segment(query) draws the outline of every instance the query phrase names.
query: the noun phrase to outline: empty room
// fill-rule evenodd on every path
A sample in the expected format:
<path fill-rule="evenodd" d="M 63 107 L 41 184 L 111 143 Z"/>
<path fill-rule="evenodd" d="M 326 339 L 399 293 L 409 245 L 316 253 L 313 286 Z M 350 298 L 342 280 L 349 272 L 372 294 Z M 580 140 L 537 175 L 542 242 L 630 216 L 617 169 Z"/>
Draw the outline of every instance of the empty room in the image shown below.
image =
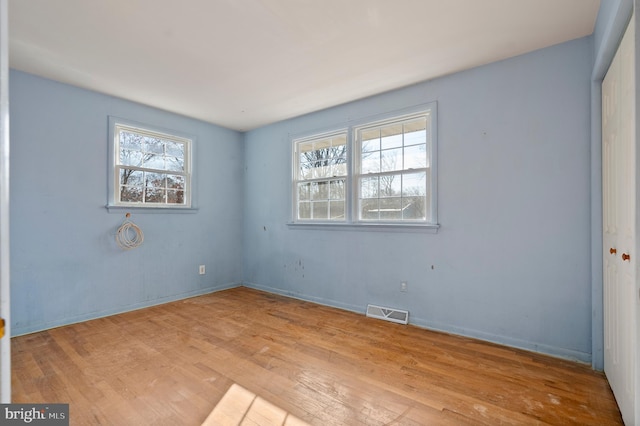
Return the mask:
<path fill-rule="evenodd" d="M 80 425 L 640 425 L 640 291 L 637 262 L 639 253 L 637 92 L 639 47 L 636 0 L 189 0 L 174 2 L 167 0 L 0 0 L 0 388 L 2 424 L 47 423 Z"/>

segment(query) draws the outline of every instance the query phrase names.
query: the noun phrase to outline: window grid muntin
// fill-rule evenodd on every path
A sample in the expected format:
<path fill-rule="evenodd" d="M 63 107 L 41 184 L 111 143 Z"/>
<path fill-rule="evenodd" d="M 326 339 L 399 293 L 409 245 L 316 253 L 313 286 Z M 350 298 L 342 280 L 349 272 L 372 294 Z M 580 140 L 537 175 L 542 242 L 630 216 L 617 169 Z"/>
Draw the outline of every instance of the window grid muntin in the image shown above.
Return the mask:
<path fill-rule="evenodd" d="M 156 132 L 138 127 L 115 123 L 114 128 L 114 205 L 138 206 L 143 207 L 191 207 L 191 139 L 160 132 Z M 122 159 L 123 150 L 127 151 L 154 154 L 162 156 L 165 169 L 159 168 L 142 167 L 138 165 L 123 164 Z M 154 139 L 162 145 L 162 151 L 154 152 L 141 148 L 146 142 L 140 144 L 141 150 L 131 149 L 131 145 L 123 147 L 122 138 L 123 133 L 132 134 L 139 138 Z M 167 146 L 182 145 L 182 170 L 177 170 L 170 168 L 166 168 L 166 157 L 177 157 L 167 152 Z M 131 185 L 121 183 L 121 174 L 122 170 L 131 170 L 135 172 L 142 172 L 143 176 L 142 181 L 139 185 Z M 125 189 L 134 190 L 140 190 L 142 195 L 138 201 L 123 201 L 122 196 Z M 164 175 L 163 185 L 148 185 L 147 174 L 155 174 Z M 182 177 L 183 188 L 172 187 L 167 180 L 168 175 Z M 161 201 L 157 201 L 150 196 L 157 191 L 162 192 Z M 144 164 L 144 155 L 141 163 Z"/>

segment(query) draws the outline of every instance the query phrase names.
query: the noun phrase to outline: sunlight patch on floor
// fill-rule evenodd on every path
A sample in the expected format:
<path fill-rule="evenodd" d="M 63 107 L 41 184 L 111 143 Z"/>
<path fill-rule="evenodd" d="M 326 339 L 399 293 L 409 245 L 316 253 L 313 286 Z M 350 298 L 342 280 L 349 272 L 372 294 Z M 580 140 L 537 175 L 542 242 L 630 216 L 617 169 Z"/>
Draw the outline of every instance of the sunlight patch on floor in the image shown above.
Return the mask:
<path fill-rule="evenodd" d="M 234 383 L 213 410 L 201 426 L 265 426 L 269 425 L 288 426 L 308 426 L 308 423 L 305 422 L 240 386 Z"/>

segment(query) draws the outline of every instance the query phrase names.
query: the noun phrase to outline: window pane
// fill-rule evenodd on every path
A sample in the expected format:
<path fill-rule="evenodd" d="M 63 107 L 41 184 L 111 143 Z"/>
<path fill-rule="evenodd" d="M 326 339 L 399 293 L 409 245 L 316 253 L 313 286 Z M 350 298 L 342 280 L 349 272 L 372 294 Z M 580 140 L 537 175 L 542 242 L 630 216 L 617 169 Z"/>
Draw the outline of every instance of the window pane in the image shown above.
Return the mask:
<path fill-rule="evenodd" d="M 143 153 L 139 151 L 135 151 L 126 149 L 120 149 L 120 155 L 119 164 L 129 166 L 141 166 L 143 161 Z"/>
<path fill-rule="evenodd" d="M 299 173 L 300 177 L 300 179 L 311 179 L 313 176 L 313 165 L 307 162 L 303 163 L 300 163 Z"/>
<path fill-rule="evenodd" d="M 407 169 L 427 168 L 427 159 L 426 144 L 421 145 L 416 145 L 404 148 L 404 168 Z"/>
<path fill-rule="evenodd" d="M 142 202 L 142 195 L 143 193 L 141 185 L 140 187 L 120 186 L 120 202 Z"/>
<path fill-rule="evenodd" d="M 145 190 L 145 203 L 165 203 L 165 190 L 162 188 L 158 188 L 147 187 Z"/>
<path fill-rule="evenodd" d="M 408 220 L 422 220 L 426 219 L 427 206 L 426 205 L 426 197 L 409 197 L 403 199 L 403 203 L 405 207 L 403 209 L 403 219 Z"/>
<path fill-rule="evenodd" d="M 164 154 L 164 145 L 163 141 L 157 138 L 153 138 L 148 136 L 144 138 L 143 149 L 145 152 L 159 154 Z"/>
<path fill-rule="evenodd" d="M 326 199 L 326 197 L 322 197 L 321 194 L 320 182 L 312 182 L 310 185 L 310 199 L 313 200 L 322 200 Z"/>
<path fill-rule="evenodd" d="M 310 219 L 311 217 L 311 204 L 308 202 L 300 202 L 298 205 L 298 218 L 301 219 Z"/>
<path fill-rule="evenodd" d="M 310 200 L 310 192 L 311 184 L 309 183 L 299 183 L 298 186 L 298 200 L 301 201 L 305 201 Z"/>
<path fill-rule="evenodd" d="M 340 167 L 336 165 L 334 160 L 330 159 L 319 159 L 302 163 L 301 162 L 300 173 L 301 178 L 306 179 L 320 178 L 331 177 L 340 175 L 344 175 L 344 171 L 341 172 Z M 343 167 L 343 171 L 347 169 Z"/>
<path fill-rule="evenodd" d="M 167 203 L 172 204 L 184 204 L 184 191 L 182 190 L 174 190 L 171 189 L 167 190 Z"/>
<path fill-rule="evenodd" d="M 317 160 L 313 165 L 313 178 L 319 178 L 332 177 L 331 166 L 331 160 Z"/>
<path fill-rule="evenodd" d="M 395 197 L 391 198 L 380 198 L 380 220 L 395 220 L 402 219 L 402 199 L 399 197 Z"/>
<path fill-rule="evenodd" d="M 119 140 L 120 148 L 125 149 L 142 151 L 142 138 L 140 135 L 122 130 L 120 130 L 119 135 Z"/>
<path fill-rule="evenodd" d="M 328 214 L 328 203 L 327 201 L 324 201 L 320 202 L 313 202 L 312 205 L 312 217 L 315 219 L 328 219 L 329 215 Z"/>
<path fill-rule="evenodd" d="M 426 196 L 426 173 L 411 173 L 409 174 L 405 174 L 402 178 L 403 183 L 402 188 L 402 193 L 403 197 L 416 196 Z"/>
<path fill-rule="evenodd" d="M 402 148 L 398 148 L 389 150 L 381 151 L 381 172 L 401 170 L 403 166 L 402 155 Z"/>
<path fill-rule="evenodd" d="M 138 171 L 131 169 L 120 169 L 120 184 L 124 185 L 137 186 L 143 186 L 143 171 Z"/>
<path fill-rule="evenodd" d="M 175 157 L 169 156 L 165 158 L 165 170 L 172 171 L 184 171 L 184 159 L 179 157 Z"/>
<path fill-rule="evenodd" d="M 378 188 L 379 181 L 379 177 L 368 177 L 361 179 L 360 192 L 362 198 L 379 198 L 379 186 Z"/>
<path fill-rule="evenodd" d="M 315 183 L 315 188 L 313 185 L 312 188 L 314 188 L 313 195 L 313 200 L 327 200 L 329 197 L 329 182 L 327 181 L 322 181 L 324 182 L 319 182 Z"/>
<path fill-rule="evenodd" d="M 343 201 L 331 201 L 330 204 L 330 219 L 335 220 L 343 220 L 345 217 L 345 202 Z"/>
<path fill-rule="evenodd" d="M 330 182 L 330 191 L 329 198 L 334 200 L 339 199 L 345 200 L 345 180 L 334 180 Z"/>
<path fill-rule="evenodd" d="M 332 160 L 331 165 L 331 170 L 330 177 L 345 176 L 346 176 L 347 172 L 346 162 L 346 158 L 345 158 L 339 157 L 341 158 L 336 158 Z"/>
<path fill-rule="evenodd" d="M 185 154 L 184 151 L 184 144 L 182 143 L 171 142 L 167 142 L 165 143 L 166 155 L 172 157 L 176 157 L 180 159 L 184 159 Z"/>
<path fill-rule="evenodd" d="M 403 143 L 403 129 L 402 124 L 396 124 L 385 127 L 381 129 L 381 149 L 387 149 L 401 147 Z"/>
<path fill-rule="evenodd" d="M 334 137 L 301 143 L 298 144 L 299 160 L 299 174 L 302 179 L 318 178 L 338 176 L 342 176 L 346 175 L 346 135 L 339 135 Z"/>
<path fill-rule="evenodd" d="M 163 170 L 165 169 L 165 163 L 163 155 L 151 154 L 145 154 L 143 166 L 146 168 L 156 169 Z"/>
<path fill-rule="evenodd" d="M 401 175 L 385 175 L 380 177 L 380 197 L 401 196 Z"/>
<path fill-rule="evenodd" d="M 157 187 L 162 188 L 166 187 L 165 182 L 165 175 L 160 173 L 155 173 L 145 172 L 145 186 L 150 187 Z"/>
<path fill-rule="evenodd" d="M 422 144 L 426 143 L 426 118 L 420 118 L 415 120 L 404 123 L 404 144 L 405 146 L 418 144 Z"/>
<path fill-rule="evenodd" d="M 379 201 L 376 197 L 375 199 L 362 199 L 361 202 L 360 215 L 360 219 L 365 220 L 377 220 L 379 217 Z"/>
<path fill-rule="evenodd" d="M 185 180 L 184 176 L 178 175 L 166 175 L 167 181 L 167 188 L 180 189 L 185 189 Z"/>
<path fill-rule="evenodd" d="M 363 130 L 360 135 L 362 143 L 361 150 L 363 152 L 367 152 L 376 151 L 380 150 L 380 133 L 378 128 L 374 130 Z"/>
<path fill-rule="evenodd" d="M 362 174 L 373 173 L 380 173 L 380 151 L 375 151 L 373 152 L 363 152 L 362 157 L 361 164 Z"/>

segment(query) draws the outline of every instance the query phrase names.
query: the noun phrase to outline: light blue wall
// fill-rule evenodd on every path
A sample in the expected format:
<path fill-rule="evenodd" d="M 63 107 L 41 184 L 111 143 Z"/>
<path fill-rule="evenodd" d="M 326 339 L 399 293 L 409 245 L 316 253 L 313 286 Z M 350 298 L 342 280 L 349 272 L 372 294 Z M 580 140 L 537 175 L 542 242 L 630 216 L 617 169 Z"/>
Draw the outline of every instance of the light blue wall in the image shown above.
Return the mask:
<path fill-rule="evenodd" d="M 593 343 L 592 316 L 601 300 L 592 300 L 594 167 L 590 112 L 593 107 L 591 76 L 595 57 L 606 42 L 603 36 L 586 38 L 258 129 L 244 135 L 206 123 L 18 72 L 11 72 L 12 199 L 11 210 L 12 326 L 15 335 L 242 284 L 362 312 L 368 302 L 411 310 L 411 323 L 584 361 L 592 360 Z M 439 218 L 442 225 L 438 233 L 290 229 L 290 135 L 305 132 L 437 100 L 439 119 Z M 132 214 L 145 233 L 145 245 L 128 253 L 118 249 L 112 238 L 124 215 L 106 211 L 107 117 L 111 115 L 196 135 L 197 212 L 189 214 Z M 399 281 L 409 282 L 409 292 L 399 293 Z M 197 275 L 198 264 L 207 264 L 207 275 Z"/>
<path fill-rule="evenodd" d="M 593 45 L 589 37 L 291 120 L 248 132 L 245 138 L 244 284 L 250 286 L 361 312 L 369 302 L 409 310 L 411 323 L 589 362 L 591 358 L 590 145 L 590 80 Z M 290 229 L 286 224 L 290 219 L 290 135 L 330 126 L 431 101 L 438 101 L 439 157 L 439 218 L 441 227 L 438 233 Z M 399 281 L 408 281 L 409 292 L 399 292 Z"/>
<path fill-rule="evenodd" d="M 14 335 L 185 297 L 240 284 L 242 276 L 243 145 L 242 134 L 195 120 L 19 72 L 13 70 L 10 75 L 11 153 L 11 285 L 12 323 Z M 104 207 L 107 200 L 107 124 L 109 115 L 116 116 L 193 135 L 197 138 L 194 157 L 197 212 L 177 214 L 132 212 L 132 219 L 144 232 L 145 240 L 141 248 L 123 252 L 114 241 L 115 232 L 124 219 L 124 212 L 110 213 Z M 206 264 L 207 275 L 198 275 L 198 264 Z"/>
<path fill-rule="evenodd" d="M 616 51 L 625 29 L 629 21 L 633 8 L 633 0 L 601 0 L 593 35 L 594 41 L 594 64 L 593 71 L 594 77 L 602 79 Z"/>

